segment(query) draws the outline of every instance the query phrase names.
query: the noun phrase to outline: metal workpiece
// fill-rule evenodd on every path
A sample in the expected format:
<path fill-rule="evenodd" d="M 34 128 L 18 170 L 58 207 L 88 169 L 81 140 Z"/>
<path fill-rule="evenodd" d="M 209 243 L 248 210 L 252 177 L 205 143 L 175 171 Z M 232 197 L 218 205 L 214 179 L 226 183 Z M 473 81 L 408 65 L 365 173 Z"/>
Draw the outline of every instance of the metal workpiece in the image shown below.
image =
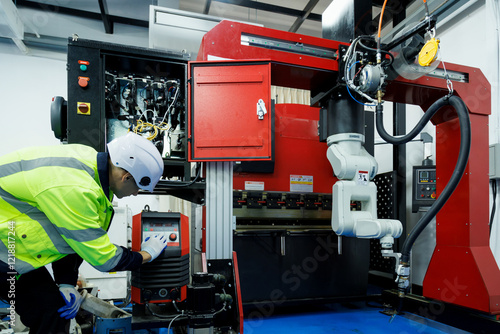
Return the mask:
<path fill-rule="evenodd" d="M 81 308 L 99 317 L 104 318 L 111 318 L 115 319 L 131 317 L 131 314 L 105 301 L 90 294 L 86 289 L 81 292 L 83 300 Z"/>

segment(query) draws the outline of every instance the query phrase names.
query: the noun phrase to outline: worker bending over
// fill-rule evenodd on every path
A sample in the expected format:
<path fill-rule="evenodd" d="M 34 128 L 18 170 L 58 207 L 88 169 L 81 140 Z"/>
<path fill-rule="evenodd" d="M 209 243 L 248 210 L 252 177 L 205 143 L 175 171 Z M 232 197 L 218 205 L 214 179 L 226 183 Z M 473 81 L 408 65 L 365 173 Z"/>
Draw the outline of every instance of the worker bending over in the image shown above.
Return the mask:
<path fill-rule="evenodd" d="M 70 320 L 75 317 L 83 299 L 75 288 L 80 264 L 84 260 L 98 270 L 104 272 L 134 270 L 158 257 L 166 247 L 166 239 L 156 236 L 142 243 L 141 251 L 135 252 L 111 243 L 107 234 L 113 214 L 112 199 L 138 194 L 139 189 L 152 192 L 163 173 L 163 161 L 157 149 L 151 142 L 137 134 L 131 133 L 116 139 L 107 145 L 109 152 L 98 152 L 91 147 L 75 144 L 46 147 L 27 148 L 0 157 L 0 270 L 0 297 L 9 303 L 11 309 L 15 308 L 23 323 L 30 328 L 30 334 L 55 334 L 68 333 Z M 45 267 L 48 263 L 52 265 L 54 280 Z"/>

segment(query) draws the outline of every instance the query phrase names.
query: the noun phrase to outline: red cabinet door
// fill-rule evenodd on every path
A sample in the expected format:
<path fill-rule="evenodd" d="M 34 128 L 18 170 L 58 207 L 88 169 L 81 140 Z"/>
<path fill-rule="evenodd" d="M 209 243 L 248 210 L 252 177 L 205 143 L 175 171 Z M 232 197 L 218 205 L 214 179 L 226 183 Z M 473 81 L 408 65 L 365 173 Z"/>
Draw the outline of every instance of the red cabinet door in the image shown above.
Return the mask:
<path fill-rule="evenodd" d="M 189 161 L 225 161 L 272 160 L 272 115 L 270 95 L 270 62 L 228 62 L 191 62 L 189 70 L 190 84 L 188 131 Z"/>

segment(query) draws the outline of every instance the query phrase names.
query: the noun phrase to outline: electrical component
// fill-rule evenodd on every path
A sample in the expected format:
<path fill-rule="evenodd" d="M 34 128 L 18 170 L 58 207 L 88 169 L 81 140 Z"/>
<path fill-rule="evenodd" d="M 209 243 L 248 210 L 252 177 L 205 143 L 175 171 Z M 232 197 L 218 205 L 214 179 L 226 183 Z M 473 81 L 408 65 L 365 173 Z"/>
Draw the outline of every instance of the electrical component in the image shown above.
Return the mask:
<path fill-rule="evenodd" d="M 492 179 L 500 179 L 500 143 L 496 143 L 489 146 L 489 178 Z"/>
<path fill-rule="evenodd" d="M 414 166 L 413 169 L 412 212 L 414 213 L 418 212 L 421 207 L 429 207 L 435 202 L 437 197 L 436 190 L 436 167 L 433 165 L 425 165 L 423 166 Z"/>
<path fill-rule="evenodd" d="M 369 93 L 374 93 L 379 90 L 382 89 L 386 76 L 381 66 L 379 65 L 376 66 L 372 65 L 366 65 L 361 71 L 359 82 L 360 83 L 359 88 L 362 92 Z"/>
<path fill-rule="evenodd" d="M 143 77 L 135 75 L 120 76 L 110 72 L 106 72 L 105 98 L 107 102 L 108 121 L 115 124 L 118 119 L 122 129 L 130 130 L 145 137 L 154 143 L 163 156 L 183 156 L 185 149 L 185 134 L 184 123 L 185 118 L 184 99 L 181 95 L 180 80 L 166 80 L 162 78 L 156 78 L 149 76 Z"/>

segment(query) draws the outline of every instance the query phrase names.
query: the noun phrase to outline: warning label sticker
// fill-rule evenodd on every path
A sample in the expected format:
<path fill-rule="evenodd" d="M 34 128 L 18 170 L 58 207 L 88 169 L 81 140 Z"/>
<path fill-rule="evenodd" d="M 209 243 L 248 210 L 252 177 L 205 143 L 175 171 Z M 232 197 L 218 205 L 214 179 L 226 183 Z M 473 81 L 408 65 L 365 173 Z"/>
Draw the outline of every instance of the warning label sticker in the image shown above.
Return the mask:
<path fill-rule="evenodd" d="M 369 182 L 369 178 L 368 171 L 358 171 L 356 179 L 356 183 L 362 185 L 367 185 Z"/>
<path fill-rule="evenodd" d="M 264 191 L 264 182 L 254 181 L 245 181 L 245 190 L 251 190 Z"/>
<path fill-rule="evenodd" d="M 313 176 L 305 175 L 290 175 L 290 191 L 293 192 L 313 192 Z"/>

